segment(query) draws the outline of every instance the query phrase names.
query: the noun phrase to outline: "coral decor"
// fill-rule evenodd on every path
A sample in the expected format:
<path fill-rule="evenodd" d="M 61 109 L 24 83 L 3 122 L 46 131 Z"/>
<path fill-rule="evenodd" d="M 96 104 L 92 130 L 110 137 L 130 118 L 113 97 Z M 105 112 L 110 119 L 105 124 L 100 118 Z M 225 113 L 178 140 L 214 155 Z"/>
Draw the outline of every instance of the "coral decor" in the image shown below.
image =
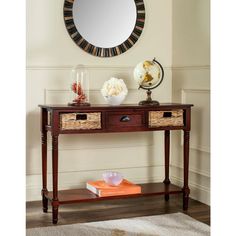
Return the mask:
<path fill-rule="evenodd" d="M 74 98 L 73 102 L 80 103 L 85 103 L 86 99 L 86 96 L 81 86 L 80 82 L 76 83 L 77 82 L 74 82 L 71 87 L 72 91 L 77 95 L 75 99 Z"/>

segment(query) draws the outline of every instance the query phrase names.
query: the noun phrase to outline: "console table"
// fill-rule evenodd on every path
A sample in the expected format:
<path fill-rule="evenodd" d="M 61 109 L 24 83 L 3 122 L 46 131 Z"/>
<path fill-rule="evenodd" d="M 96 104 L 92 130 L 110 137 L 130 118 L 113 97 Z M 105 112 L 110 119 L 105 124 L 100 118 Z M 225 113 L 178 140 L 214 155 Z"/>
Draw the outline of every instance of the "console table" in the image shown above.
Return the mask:
<path fill-rule="evenodd" d="M 183 194 L 183 209 L 187 211 L 190 190 L 188 184 L 189 154 L 189 137 L 191 121 L 191 110 L 192 104 L 162 104 L 158 106 L 149 106 L 127 105 L 113 106 L 97 105 L 77 107 L 62 105 L 39 105 L 41 112 L 42 172 L 42 197 L 43 211 L 47 213 L 48 207 L 48 201 L 50 201 L 52 206 L 52 221 L 55 225 L 58 220 L 58 209 L 59 205 L 64 204 L 103 200 L 118 198 L 147 196 L 156 195 L 164 195 L 166 201 L 169 201 L 169 194 Z M 141 194 L 107 197 L 99 197 L 86 189 L 79 189 L 58 191 L 58 138 L 60 134 L 106 133 L 115 132 L 136 132 L 139 131 L 164 131 L 165 161 L 165 177 L 163 183 L 150 183 L 140 184 L 142 190 Z M 170 130 L 183 130 L 183 138 L 184 142 L 183 149 L 183 158 L 184 180 L 183 189 L 171 184 L 169 177 L 169 161 L 170 139 Z M 48 191 L 47 186 L 47 132 L 50 131 L 52 136 L 52 171 L 53 187 L 52 192 Z"/>

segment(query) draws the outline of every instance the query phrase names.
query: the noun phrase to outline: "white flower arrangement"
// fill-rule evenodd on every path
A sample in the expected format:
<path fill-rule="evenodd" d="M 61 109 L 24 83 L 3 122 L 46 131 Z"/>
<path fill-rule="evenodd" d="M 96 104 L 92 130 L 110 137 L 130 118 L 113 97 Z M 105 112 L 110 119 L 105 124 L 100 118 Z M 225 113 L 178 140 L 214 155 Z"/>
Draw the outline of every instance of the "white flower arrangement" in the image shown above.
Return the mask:
<path fill-rule="evenodd" d="M 105 100 L 111 105 L 118 105 L 122 103 L 128 93 L 128 90 L 123 80 L 121 79 L 115 78 L 113 77 L 111 78 L 103 84 L 103 86 L 101 90 L 101 92 Z"/>
<path fill-rule="evenodd" d="M 117 96 L 121 94 L 121 93 L 125 95 L 126 96 L 128 92 L 127 88 L 123 80 L 121 79 L 116 78 L 112 77 L 112 78 L 105 82 L 101 90 L 101 92 L 104 97 Z"/>

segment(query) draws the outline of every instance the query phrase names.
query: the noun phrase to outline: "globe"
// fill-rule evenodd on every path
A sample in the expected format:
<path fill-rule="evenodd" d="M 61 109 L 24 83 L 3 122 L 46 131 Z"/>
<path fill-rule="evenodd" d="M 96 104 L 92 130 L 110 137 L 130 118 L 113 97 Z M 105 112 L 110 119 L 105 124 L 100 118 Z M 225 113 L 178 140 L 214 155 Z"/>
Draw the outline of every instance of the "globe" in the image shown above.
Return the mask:
<path fill-rule="evenodd" d="M 152 61 L 146 60 L 139 63 L 137 65 L 134 70 L 134 80 L 139 84 L 139 88 L 141 88 L 147 90 L 147 99 L 139 102 L 139 105 L 157 105 L 161 104 L 157 101 L 152 100 L 151 95 L 151 90 L 159 86 L 163 80 L 164 75 L 164 71 L 163 68 L 159 62 L 154 58 Z"/>
<path fill-rule="evenodd" d="M 137 65 L 134 70 L 134 80 L 138 83 L 141 88 L 146 89 L 152 89 L 156 87 L 162 82 L 163 76 L 163 70 L 160 64 L 154 59 L 153 61 L 146 60 L 139 63 Z"/>

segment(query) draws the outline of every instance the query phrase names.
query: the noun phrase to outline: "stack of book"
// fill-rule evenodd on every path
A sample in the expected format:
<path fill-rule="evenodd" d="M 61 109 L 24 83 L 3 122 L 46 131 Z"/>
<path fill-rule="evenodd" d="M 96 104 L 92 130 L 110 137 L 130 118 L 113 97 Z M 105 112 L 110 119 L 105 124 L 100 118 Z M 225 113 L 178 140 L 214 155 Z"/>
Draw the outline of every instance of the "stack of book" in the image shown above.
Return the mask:
<path fill-rule="evenodd" d="M 121 184 L 117 186 L 111 186 L 105 183 L 105 181 L 101 180 L 95 181 L 91 181 L 87 182 L 86 186 L 88 190 L 89 190 L 100 197 L 117 196 L 121 195 L 140 194 L 141 192 L 141 186 L 134 184 L 125 179 L 121 182 Z"/>

